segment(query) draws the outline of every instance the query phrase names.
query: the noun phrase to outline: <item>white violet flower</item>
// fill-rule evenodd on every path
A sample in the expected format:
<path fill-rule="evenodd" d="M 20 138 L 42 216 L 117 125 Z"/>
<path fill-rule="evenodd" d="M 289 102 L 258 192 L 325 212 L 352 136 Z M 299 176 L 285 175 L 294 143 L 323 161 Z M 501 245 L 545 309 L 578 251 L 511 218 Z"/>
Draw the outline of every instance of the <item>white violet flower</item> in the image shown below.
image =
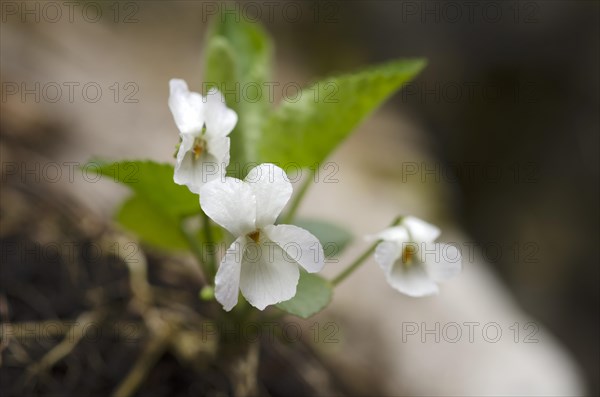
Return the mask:
<path fill-rule="evenodd" d="M 439 293 L 437 282 L 446 280 L 459 274 L 462 267 L 461 252 L 453 245 L 432 243 L 440 236 L 440 231 L 437 227 L 417 218 L 408 216 L 404 218 L 398 226 L 391 227 L 368 238 L 383 241 L 376 246 L 375 255 L 375 260 L 383 270 L 389 284 L 395 289 L 404 294 L 415 297 L 420 297 Z"/>
<path fill-rule="evenodd" d="M 293 189 L 283 170 L 272 164 L 261 164 L 251 170 L 244 180 L 226 177 L 224 182 L 214 181 L 205 184 L 201 190 L 200 197 L 201 207 L 209 217 L 236 237 L 235 241 L 228 249 L 220 264 L 215 280 L 215 296 L 227 312 L 237 304 L 239 290 L 250 304 L 261 310 L 267 306 L 288 300 L 295 296 L 300 273 L 299 265 L 312 274 L 319 271 L 324 267 L 324 255 L 322 246 L 318 239 L 306 230 L 292 225 L 274 225 L 276 219 L 291 197 Z"/>
<path fill-rule="evenodd" d="M 181 142 L 177 153 L 174 177 L 175 183 L 188 186 L 193 193 L 199 193 L 201 187 L 207 182 L 224 176 L 226 167 L 229 163 L 230 138 L 228 137 L 237 122 L 237 114 L 226 106 L 223 96 L 217 89 L 211 89 L 205 97 L 198 93 L 189 91 L 187 84 L 183 79 L 170 79 L 170 89 L 169 106 L 180 133 Z"/>

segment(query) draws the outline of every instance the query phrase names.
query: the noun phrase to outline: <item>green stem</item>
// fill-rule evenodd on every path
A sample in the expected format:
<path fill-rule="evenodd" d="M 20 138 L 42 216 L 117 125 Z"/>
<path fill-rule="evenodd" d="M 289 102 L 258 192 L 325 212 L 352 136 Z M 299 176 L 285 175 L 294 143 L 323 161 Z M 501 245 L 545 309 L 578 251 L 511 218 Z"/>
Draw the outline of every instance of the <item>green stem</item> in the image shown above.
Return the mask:
<path fill-rule="evenodd" d="M 290 224 L 294 221 L 296 213 L 298 210 L 302 200 L 306 194 L 312 182 L 315 170 L 309 168 L 309 174 L 305 180 L 303 181 L 299 191 L 297 193 L 292 200 L 290 208 L 286 214 L 282 223 L 286 224 Z"/>
<path fill-rule="evenodd" d="M 374 251 L 379 241 L 377 241 L 358 258 L 331 281 L 332 286 L 336 286 L 345 279 L 357 269 Z"/>
<path fill-rule="evenodd" d="M 380 239 L 373 244 L 351 264 L 333 279 L 332 278 L 331 283 L 334 287 L 336 286 L 345 279 L 357 269 L 365 260 L 371 256 L 375 250 L 377 246 L 381 241 Z M 402 221 L 403 217 L 399 215 L 389 227 L 393 227 L 398 225 Z"/>
<path fill-rule="evenodd" d="M 207 272 L 211 285 L 217 272 L 217 268 L 216 259 L 214 253 L 217 250 L 214 250 L 214 238 L 212 233 L 211 224 L 210 218 L 202 210 L 203 228 L 206 245 L 210 249 L 207 249 Z"/>
<path fill-rule="evenodd" d="M 185 226 L 185 221 L 183 221 L 180 226 L 180 229 L 182 234 L 186 240 L 193 254 L 198 262 L 204 273 L 205 278 L 208 276 L 203 255 L 202 249 L 196 238 L 189 232 Z"/>

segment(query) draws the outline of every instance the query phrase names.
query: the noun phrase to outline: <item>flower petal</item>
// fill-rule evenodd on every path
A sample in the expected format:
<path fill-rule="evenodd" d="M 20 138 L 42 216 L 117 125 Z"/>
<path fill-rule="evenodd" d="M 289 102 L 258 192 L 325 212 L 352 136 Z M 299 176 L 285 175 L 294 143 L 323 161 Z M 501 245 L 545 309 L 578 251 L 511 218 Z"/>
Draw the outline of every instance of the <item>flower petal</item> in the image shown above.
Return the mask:
<path fill-rule="evenodd" d="M 293 225 L 269 225 L 262 229 L 266 234 L 268 239 L 277 244 L 287 254 L 286 259 L 295 261 L 311 274 L 322 270 L 324 265 L 324 255 L 323 248 L 319 240 L 313 235 L 304 229 Z"/>
<path fill-rule="evenodd" d="M 426 243 L 431 242 L 438 238 L 441 232 L 440 229 L 435 226 L 415 217 L 410 216 L 403 218 L 402 225 L 406 227 L 409 233 L 410 240 L 417 243 Z"/>
<path fill-rule="evenodd" d="M 225 137 L 232 131 L 236 124 L 238 119 L 236 112 L 226 106 L 225 100 L 223 96 L 215 87 L 209 90 L 205 99 L 206 104 L 205 106 L 204 113 L 207 130 L 205 134 L 216 137 Z"/>
<path fill-rule="evenodd" d="M 185 154 L 191 151 L 194 146 L 194 142 L 195 138 L 193 135 L 187 134 L 179 134 L 180 139 L 181 137 L 181 141 L 179 144 L 179 148 L 177 151 L 177 161 L 178 165 L 182 161 Z"/>
<path fill-rule="evenodd" d="M 195 174 L 195 170 L 192 153 L 187 152 L 183 152 L 181 146 L 180 149 L 174 171 L 174 181 L 176 184 L 189 186 L 193 185 L 193 182 L 196 178 Z M 180 153 L 182 154 L 180 160 Z"/>
<path fill-rule="evenodd" d="M 204 105 L 202 96 L 198 93 L 190 92 L 186 82 L 180 79 L 171 79 L 169 83 L 170 87 L 170 94 L 168 102 L 169 106 L 174 118 L 175 123 L 182 134 L 192 134 L 196 135 L 201 133 L 204 122 L 203 110 Z"/>
<path fill-rule="evenodd" d="M 221 165 L 226 167 L 229 163 L 230 159 L 230 138 L 228 137 L 223 138 L 207 137 L 207 151 L 213 155 L 218 161 Z"/>
<path fill-rule="evenodd" d="M 277 218 L 291 197 L 293 190 L 292 186 L 284 171 L 279 167 L 273 164 L 268 163 L 264 163 L 250 170 L 245 180 L 252 188 L 256 197 L 257 208 L 256 213 L 256 225 L 260 228 L 264 226 L 274 224 Z"/>
<path fill-rule="evenodd" d="M 204 185 L 200 192 L 200 204 L 203 210 L 211 219 L 237 237 L 247 234 L 255 230 L 256 208 L 256 199 L 250 186 L 243 181 L 233 178 L 227 177 L 223 180 L 220 178 Z"/>
<path fill-rule="evenodd" d="M 222 304 L 225 311 L 229 311 L 237 304 L 238 300 L 241 266 L 243 256 L 247 242 L 247 237 L 243 236 L 235 240 L 228 249 L 221 262 L 215 278 L 215 296 L 218 302 Z"/>
<path fill-rule="evenodd" d="M 389 241 L 383 241 L 376 246 L 374 257 L 376 262 L 377 262 L 386 274 L 386 275 L 390 273 L 395 263 L 400 257 L 402 248 L 400 243 Z"/>
<path fill-rule="evenodd" d="M 408 232 L 404 226 L 393 226 L 395 227 L 390 227 L 378 233 L 370 235 L 365 236 L 367 241 L 372 241 L 381 240 L 395 242 L 399 243 L 406 242 L 409 240 Z"/>
<path fill-rule="evenodd" d="M 176 157 L 176 168 L 180 167 L 186 154 L 192 150 L 194 143 L 194 136 L 187 134 L 180 134 L 181 141 L 179 147 Z"/>
<path fill-rule="evenodd" d="M 203 153 L 198 159 L 194 159 L 193 152 L 187 152 L 181 161 L 177 161 L 174 174 L 174 182 L 180 185 L 185 185 L 194 193 L 199 194 L 202 187 L 207 183 L 216 179 L 223 179 L 226 171 L 226 166 L 209 153 Z"/>
<path fill-rule="evenodd" d="M 283 250 L 276 244 L 269 241 L 261 241 L 260 244 L 252 243 L 247 244 L 241 269 L 240 288 L 243 295 L 251 305 L 263 311 L 267 306 L 291 299 L 295 296 L 299 277 L 299 269 L 296 263 L 285 259 Z"/>
<path fill-rule="evenodd" d="M 428 248 L 424 258 L 424 266 L 429 276 L 435 281 L 444 281 L 456 276 L 462 271 L 462 259 L 460 250 L 455 246 L 448 244 L 430 244 L 427 245 L 435 245 L 434 249 Z M 435 250 L 435 254 L 427 254 Z"/>
<path fill-rule="evenodd" d="M 437 285 L 428 275 L 423 264 L 413 264 L 409 266 L 404 266 L 401 261 L 397 261 L 392 268 L 390 273 L 387 274 L 387 280 L 392 287 L 402 293 L 414 297 L 421 297 L 436 294 L 440 291 Z"/>

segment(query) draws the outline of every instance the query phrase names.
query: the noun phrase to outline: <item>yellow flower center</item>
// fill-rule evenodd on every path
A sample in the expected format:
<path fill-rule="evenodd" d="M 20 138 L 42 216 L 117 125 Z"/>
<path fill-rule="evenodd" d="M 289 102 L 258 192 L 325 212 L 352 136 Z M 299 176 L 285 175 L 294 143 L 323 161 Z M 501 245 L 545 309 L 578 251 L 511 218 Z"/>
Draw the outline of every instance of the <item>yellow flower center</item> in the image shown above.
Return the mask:
<path fill-rule="evenodd" d="M 412 245 L 406 245 L 406 246 L 403 251 L 402 256 L 402 261 L 405 266 L 410 266 L 413 262 L 415 255 L 417 251 L 416 247 Z"/>
<path fill-rule="evenodd" d="M 259 241 L 260 236 L 260 232 L 258 229 L 248 234 L 247 236 L 251 239 L 256 243 L 260 242 Z"/>
<path fill-rule="evenodd" d="M 198 160 L 202 154 L 205 149 L 206 144 L 204 140 L 200 138 L 196 138 L 194 141 L 194 145 L 193 145 L 192 149 L 194 160 Z"/>

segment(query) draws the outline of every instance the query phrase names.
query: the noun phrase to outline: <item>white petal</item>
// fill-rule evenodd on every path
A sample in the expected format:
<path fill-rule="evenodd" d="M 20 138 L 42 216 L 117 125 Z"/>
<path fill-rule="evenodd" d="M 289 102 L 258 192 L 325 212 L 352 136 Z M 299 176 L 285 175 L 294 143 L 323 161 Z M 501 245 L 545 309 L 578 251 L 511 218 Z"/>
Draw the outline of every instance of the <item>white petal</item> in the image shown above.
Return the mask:
<path fill-rule="evenodd" d="M 406 227 L 409 233 L 410 240 L 417 243 L 426 243 L 431 242 L 438 238 L 440 234 L 440 229 L 435 226 L 415 217 L 410 216 L 403 218 L 402 225 Z"/>
<path fill-rule="evenodd" d="M 401 244 L 395 242 L 387 241 L 383 241 L 376 246 L 374 257 L 376 261 L 384 271 L 387 274 L 389 274 L 396 261 L 400 258 L 402 247 L 401 249 Z"/>
<path fill-rule="evenodd" d="M 227 107 L 223 96 L 217 89 L 213 88 L 207 93 L 206 100 L 206 105 L 204 111 L 207 131 L 206 134 L 216 137 L 225 137 L 232 131 L 236 124 L 238 119 L 236 112 L 228 108 Z"/>
<path fill-rule="evenodd" d="M 316 237 L 304 229 L 293 225 L 270 225 L 262 228 L 268 239 L 277 244 L 287 255 L 287 259 L 295 261 L 310 273 L 320 272 L 324 265 L 324 254 L 322 245 Z"/>
<path fill-rule="evenodd" d="M 378 233 L 370 235 L 365 236 L 368 241 L 382 240 L 401 243 L 409 241 L 408 232 L 404 226 L 396 226 L 385 229 Z"/>
<path fill-rule="evenodd" d="M 423 265 L 419 264 L 413 264 L 407 267 L 402 265 L 401 261 L 397 261 L 392 268 L 390 273 L 387 274 L 387 280 L 392 287 L 402 293 L 414 297 L 421 297 L 436 294 L 440 291 L 437 285 L 428 275 Z"/>
<path fill-rule="evenodd" d="M 461 253 L 457 247 L 447 244 L 427 244 L 430 245 L 434 245 L 435 254 L 431 253 L 426 253 L 424 258 L 424 265 L 427 272 L 434 281 L 444 281 L 460 274 L 462 267 L 462 260 Z M 427 247 L 427 252 L 432 252 L 433 250 Z"/>
<path fill-rule="evenodd" d="M 227 177 L 223 179 L 218 179 L 205 184 L 200 191 L 200 204 L 204 212 L 215 222 L 226 229 L 235 236 L 239 237 L 255 230 L 256 208 L 256 201 L 251 188 L 247 183 L 238 179 Z"/>
<path fill-rule="evenodd" d="M 191 152 L 195 139 L 193 135 L 187 134 L 180 134 L 181 142 L 177 153 L 175 169 L 174 170 L 174 182 L 180 185 L 188 186 L 192 192 L 197 194 L 199 190 L 199 186 L 196 186 L 195 180 L 201 179 L 201 176 L 196 175 L 197 169 L 197 164 L 193 157 L 193 153 Z"/>
<path fill-rule="evenodd" d="M 209 182 L 218 179 L 223 180 L 225 176 L 225 166 L 209 153 L 204 153 L 196 160 L 192 152 L 186 152 L 180 163 L 179 159 L 175 167 L 174 178 L 175 183 L 186 186 L 194 193 L 199 194 L 202 187 Z"/>
<path fill-rule="evenodd" d="M 202 161 L 198 168 L 201 172 L 200 177 L 196 179 L 197 193 L 195 190 L 194 192 L 199 194 L 201 189 L 203 185 L 214 180 L 223 181 L 225 180 L 226 164 L 222 161 L 218 159 L 210 153 L 205 153 L 197 160 Z"/>
<path fill-rule="evenodd" d="M 268 163 L 264 163 L 252 169 L 244 179 L 252 188 L 256 197 L 257 206 L 256 217 L 256 224 L 258 228 L 268 225 L 274 224 L 277 218 L 291 197 L 293 190 L 292 186 L 284 171 L 279 167 L 273 164 Z"/>
<path fill-rule="evenodd" d="M 215 278 L 215 297 L 223 306 L 224 310 L 229 311 L 237 304 L 238 300 L 239 287 L 241 266 L 243 255 L 247 241 L 247 237 L 243 236 L 235 240 L 226 252 L 221 262 Z"/>
<path fill-rule="evenodd" d="M 213 155 L 217 159 L 221 165 L 226 167 L 229 163 L 230 159 L 230 137 L 220 138 L 216 138 L 207 136 L 207 151 Z"/>
<path fill-rule="evenodd" d="M 181 141 L 179 147 L 177 154 L 177 162 L 179 163 L 182 161 L 185 154 L 191 151 L 194 145 L 195 138 L 193 135 L 187 134 L 180 134 Z"/>
<path fill-rule="evenodd" d="M 196 172 L 193 159 L 193 154 L 189 152 L 184 152 L 181 147 L 180 149 L 174 171 L 174 181 L 176 184 L 189 186 L 193 185 L 193 181 L 196 179 L 195 172 Z"/>
<path fill-rule="evenodd" d="M 177 173 L 178 168 L 180 168 L 186 155 L 192 150 L 193 144 L 195 139 L 192 135 L 186 134 L 180 134 L 181 141 L 178 150 L 176 158 L 175 172 Z M 184 184 L 183 182 L 179 184 Z"/>
<path fill-rule="evenodd" d="M 268 241 L 261 241 L 260 244 L 251 243 L 247 245 L 242 265 L 240 280 L 240 288 L 243 295 L 251 305 L 263 311 L 267 306 L 291 299 L 295 295 L 299 277 L 299 269 L 296 263 L 285 259 L 283 250 L 277 245 Z"/>
<path fill-rule="evenodd" d="M 168 103 L 176 124 L 182 134 L 199 134 L 202 130 L 204 123 L 204 105 L 202 96 L 198 93 L 190 92 L 186 82 L 180 79 L 170 79 L 170 94 Z"/>

